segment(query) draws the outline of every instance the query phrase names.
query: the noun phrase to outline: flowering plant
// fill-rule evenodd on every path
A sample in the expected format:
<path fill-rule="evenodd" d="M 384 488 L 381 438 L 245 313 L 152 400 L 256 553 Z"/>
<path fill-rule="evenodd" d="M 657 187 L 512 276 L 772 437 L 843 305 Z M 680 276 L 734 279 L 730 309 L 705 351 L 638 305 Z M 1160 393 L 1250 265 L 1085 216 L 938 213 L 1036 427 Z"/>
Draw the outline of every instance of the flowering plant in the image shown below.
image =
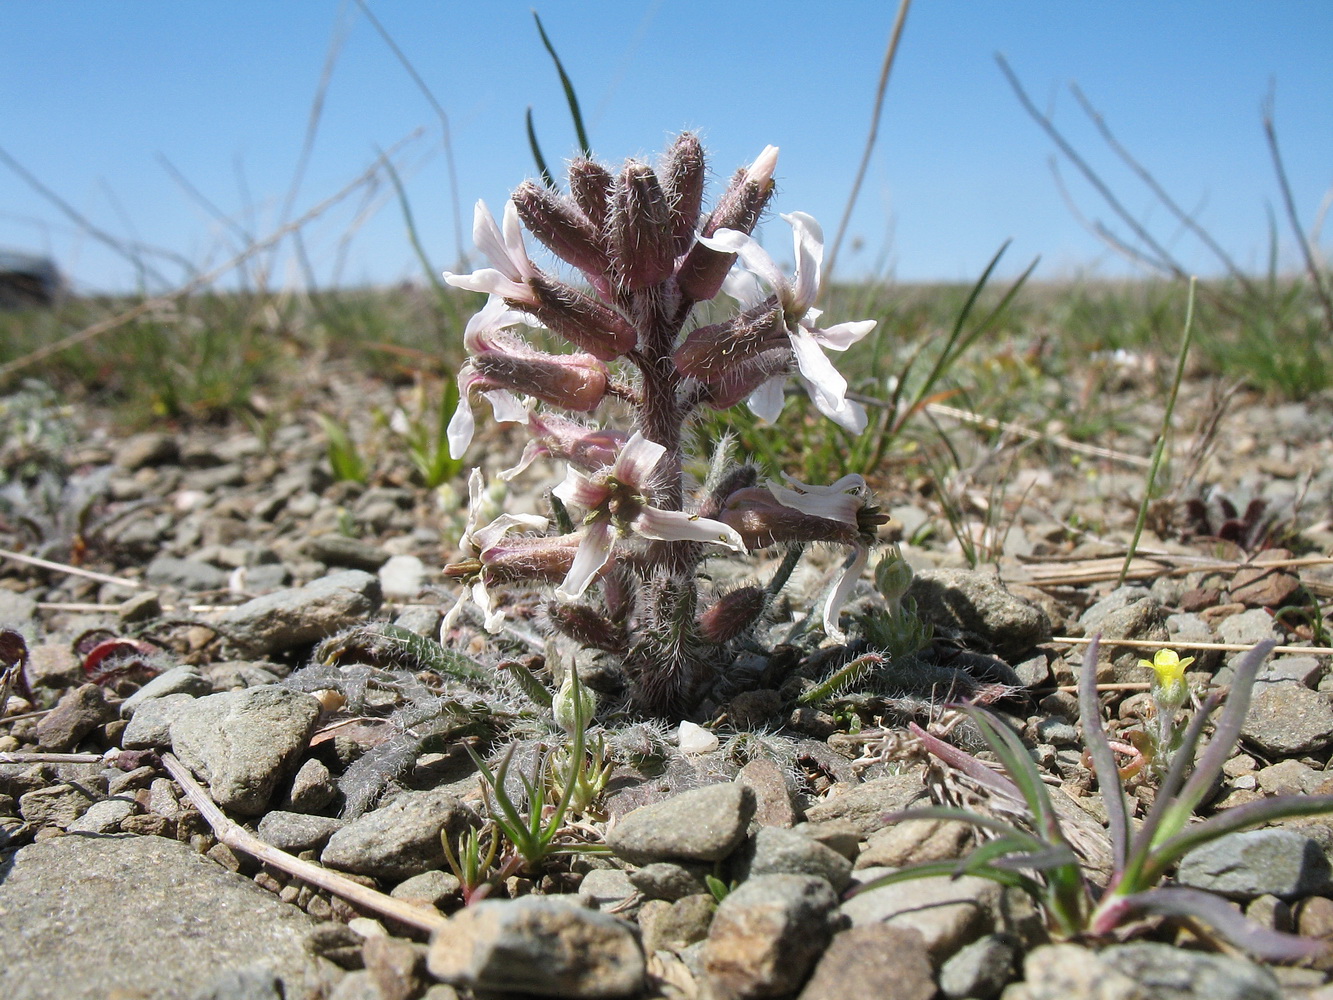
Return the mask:
<path fill-rule="evenodd" d="M 725 445 L 717 449 L 707 481 L 693 490 L 684 471 L 688 423 L 701 407 L 724 410 L 744 400 L 762 418 L 773 419 L 782 408 L 784 382 L 794 374 L 821 412 L 855 433 L 867 420 L 823 350 L 845 350 L 871 330 L 873 321 L 822 326 L 817 298 L 823 247 L 819 225 L 803 212 L 783 216 L 793 229 L 797 272 L 789 280 L 751 235 L 772 195 L 778 149 L 770 146 L 734 176 L 710 213 L 703 210 L 706 161 L 697 136 L 687 133 L 674 140 L 657 169 L 632 159 L 616 172 L 585 157 L 571 161 L 568 195 L 529 180 L 514 190 L 498 224 L 483 202 L 476 205 L 473 239 L 491 266 L 445 277 L 450 284 L 490 296 L 464 332 L 469 358 L 459 372 L 459 404 L 447 431 L 452 455 L 461 458 L 475 433 L 474 399 L 489 401 L 497 421 L 523 424 L 532 437 L 518 466 L 500 475 L 511 479 L 540 454 L 568 462 L 568 475 L 554 491 L 557 524 L 566 505 L 579 513 L 560 535 L 547 535 L 538 520 L 505 515 L 480 526 L 481 476 L 474 474 L 474 505 L 464 540 L 465 558 L 447 569 L 481 607 L 491 632 L 502 626 L 491 586 L 529 581 L 558 582 L 544 615 L 553 630 L 620 658 L 637 708 L 656 715 L 687 711 L 734 656 L 734 647 L 760 619 L 772 595 L 767 587 L 749 586 L 721 594 L 701 594 L 697 575 L 710 554 L 821 542 L 847 546 L 851 551 L 823 609 L 825 633 L 840 638 L 837 613 L 865 566 L 881 515 L 860 476 L 847 476 L 828 487 L 760 480 L 755 468 L 731 463 Z M 627 404 L 634 417 L 628 431 L 597 427 L 559 413 L 591 414 L 609 399 Z M 524 229 L 582 278 L 565 281 L 539 268 L 528 255 Z M 692 326 L 693 308 L 725 291 L 741 305 L 734 317 Z M 521 331 L 542 326 L 574 348 L 567 354 L 538 350 Z"/>

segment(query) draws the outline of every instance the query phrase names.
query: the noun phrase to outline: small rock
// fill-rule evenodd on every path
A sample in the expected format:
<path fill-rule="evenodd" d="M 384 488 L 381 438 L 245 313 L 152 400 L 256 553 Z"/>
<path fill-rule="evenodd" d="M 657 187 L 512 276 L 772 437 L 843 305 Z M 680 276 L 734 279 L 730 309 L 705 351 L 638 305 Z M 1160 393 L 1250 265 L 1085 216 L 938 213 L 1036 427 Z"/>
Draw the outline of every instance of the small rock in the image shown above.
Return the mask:
<path fill-rule="evenodd" d="M 578 900 L 593 909 L 608 909 L 618 907 L 635 894 L 635 888 L 625 871 L 615 868 L 590 870 L 583 878 L 578 888 Z"/>
<path fill-rule="evenodd" d="M 614 854 L 634 865 L 666 860 L 693 861 L 719 861 L 731 854 L 743 840 L 756 806 L 754 792 L 747 786 L 729 782 L 690 790 L 659 803 L 641 807 L 625 815 L 607 836 L 607 843 Z"/>
<path fill-rule="evenodd" d="M 933 960 L 937 962 L 983 934 L 994 931 L 996 909 L 1001 897 L 1001 888 L 997 883 L 974 876 L 933 876 L 894 884 L 858 893 L 842 903 L 841 912 L 857 927 L 881 922 L 914 930 L 920 933 Z M 869 881 L 878 875 L 887 873 L 885 869 L 865 869 L 857 873 L 858 880 Z"/>
<path fill-rule="evenodd" d="M 419 557 L 411 555 L 395 555 L 387 559 L 377 572 L 385 599 L 400 601 L 416 600 L 421 591 L 426 571 L 425 565 Z"/>
<path fill-rule="evenodd" d="M 717 905 L 711 894 L 693 894 L 670 903 L 660 900 L 651 900 L 641 909 L 638 915 L 645 951 L 650 954 L 659 950 L 680 951 L 706 939 Z"/>
<path fill-rule="evenodd" d="M 746 763 L 741 769 L 735 780 L 751 788 L 755 794 L 756 804 L 754 822 L 766 827 L 791 827 L 796 823 L 797 813 L 791 784 L 785 771 L 775 761 L 765 758 L 757 758 Z"/>
<path fill-rule="evenodd" d="M 148 432 L 133 436 L 121 442 L 117 447 L 112 459 L 115 465 L 124 470 L 132 472 L 145 467 L 172 464 L 178 462 L 179 446 L 174 436 L 157 432 Z"/>
<path fill-rule="evenodd" d="M 424 985 L 424 952 L 409 941 L 386 936 L 368 938 L 362 947 L 362 952 L 365 971 L 375 986 L 379 1000 L 410 1000 L 418 995 Z"/>
<path fill-rule="evenodd" d="M 265 814 L 258 824 L 257 833 L 260 838 L 275 847 L 293 854 L 308 850 L 318 850 L 323 848 L 331 836 L 346 824 L 339 819 L 278 810 L 272 810 Z"/>
<path fill-rule="evenodd" d="M 1242 726 L 1242 738 L 1270 754 L 1284 757 L 1316 752 L 1333 743 L 1333 711 L 1330 707 L 1328 695 L 1310 689 L 1301 684 L 1286 681 L 1255 686 L 1249 712 Z"/>
<path fill-rule="evenodd" d="M 1251 646 L 1265 639 L 1276 639 L 1280 640 L 1281 636 L 1275 627 L 1272 616 L 1266 611 L 1261 609 L 1251 609 L 1225 618 L 1218 623 L 1216 629 L 1220 642 Z M 1235 655 L 1245 655 L 1239 652 Z"/>
<path fill-rule="evenodd" d="M 118 617 L 123 624 L 132 624 L 149 621 L 162 615 L 163 611 L 160 595 L 155 591 L 140 591 L 121 603 L 117 610 Z"/>
<path fill-rule="evenodd" d="M 117 832 L 122 822 L 136 811 L 136 802 L 129 798 L 118 797 L 95 802 L 66 828 L 69 833 L 105 834 Z"/>
<path fill-rule="evenodd" d="M 709 870 L 706 866 L 688 866 L 670 862 L 653 862 L 628 873 L 631 884 L 649 899 L 672 902 L 690 895 L 706 893 L 708 889 L 703 875 Z"/>
<path fill-rule="evenodd" d="M 331 803 L 338 794 L 337 786 L 327 766 L 316 758 L 312 757 L 303 762 L 294 777 L 284 805 L 292 811 L 304 813 L 317 813 Z"/>
<path fill-rule="evenodd" d="M 475 820 L 474 814 L 445 789 L 405 792 L 348 824 L 332 835 L 319 860 L 327 866 L 392 881 L 400 881 L 428 870 L 443 867 L 446 862 L 440 838 L 443 830 L 455 835 Z"/>
<path fill-rule="evenodd" d="M 996 996 L 1014 976 L 1014 967 L 1018 954 L 1017 942 L 1011 937 L 1001 934 L 988 934 L 964 947 L 944 963 L 940 970 L 939 979 L 940 990 L 948 1000 L 963 1000 L 967 998 L 986 1000 Z"/>
<path fill-rule="evenodd" d="M 869 836 L 866 847 L 856 858 L 856 867 L 860 869 L 875 866 L 900 868 L 911 864 L 959 858 L 973 835 L 973 828 L 968 824 L 954 820 L 926 819 L 907 819 L 877 831 Z"/>
<path fill-rule="evenodd" d="M 130 750 L 170 747 L 170 727 L 177 717 L 196 700 L 193 695 L 181 693 L 152 699 L 140 703 L 132 718 L 121 735 L 121 747 Z"/>
<path fill-rule="evenodd" d="M 1131 977 L 1106 963 L 1096 951 L 1076 944 L 1044 944 L 1029 952 L 1024 961 L 1024 981 L 1007 987 L 1002 994 L 1002 1000 L 1151 1000 L 1156 1000 Z M 1183 1000 L 1182 996 L 1171 1000 Z"/>
<path fill-rule="evenodd" d="M 29 648 L 29 661 L 24 673 L 33 687 L 62 690 L 79 684 L 83 676 L 80 660 L 74 656 L 67 643 L 41 643 Z"/>
<path fill-rule="evenodd" d="M 828 847 L 796 831 L 774 827 L 761 827 L 738 855 L 733 865 L 735 877 L 743 883 L 756 876 L 774 874 L 811 875 L 821 877 L 831 884 L 835 892 L 841 892 L 850 883 L 852 863 L 842 855 Z"/>
<path fill-rule="evenodd" d="M 207 782 L 214 800 L 222 807 L 244 815 L 262 815 L 276 786 L 290 771 L 309 741 L 321 711 L 319 702 L 310 695 L 287 688 L 269 686 L 211 695 L 186 705 L 171 726 L 172 747 L 178 757 Z"/>
<path fill-rule="evenodd" d="M 304 587 L 280 591 L 255 598 L 222 614 L 217 621 L 217 627 L 243 655 L 260 657 L 316 642 L 374 614 L 380 606 L 382 595 L 378 579 L 369 573 L 358 570 L 347 570 L 318 579 Z"/>
<path fill-rule="evenodd" d="M 39 745 L 44 749 L 61 752 L 73 750 L 81 740 L 96 728 L 116 718 L 116 710 L 107 704 L 103 689 L 98 684 L 84 684 L 64 695 L 55 708 L 38 722 L 36 730 Z"/>
<path fill-rule="evenodd" d="M 10 628 L 23 632 L 35 622 L 38 610 L 37 602 L 33 598 L 4 589 L 0 589 L 0 627 Z"/>
<path fill-rule="evenodd" d="M 306 543 L 306 552 L 313 558 L 328 565 L 360 570 L 373 573 L 380 569 L 390 558 L 388 554 L 374 544 L 359 539 L 335 533 L 312 536 Z"/>
<path fill-rule="evenodd" d="M 1333 888 L 1333 876 L 1328 858 L 1318 842 L 1293 830 L 1276 828 L 1233 833 L 1204 844 L 1184 855 L 1178 866 L 1177 881 L 1182 885 L 1206 890 L 1238 899 L 1250 899 L 1265 893 L 1287 899 L 1326 892 Z"/>
<path fill-rule="evenodd" d="M 719 745 L 719 738 L 710 730 L 688 721 L 682 721 L 678 727 L 677 741 L 681 753 L 688 756 L 707 754 L 717 749 Z"/>
<path fill-rule="evenodd" d="M 963 637 L 977 640 L 1005 660 L 1017 660 L 1039 643 L 1051 638 L 1051 622 L 1041 608 L 1011 594 L 992 573 L 972 570 L 938 569 L 920 571 L 915 576 L 906 596 L 915 601 L 918 616 L 938 629 L 961 633 Z"/>
<path fill-rule="evenodd" d="M 809 981 L 799 995 L 798 1000 L 931 1000 L 936 994 L 930 959 L 920 935 L 912 931 L 880 924 L 846 930 L 836 935 L 819 961 Z"/>
<path fill-rule="evenodd" d="M 213 693 L 211 684 L 192 667 L 186 666 L 179 666 L 170 669 L 152 679 L 122 702 L 119 707 L 120 717 L 126 719 L 132 719 L 138 707 L 147 701 L 175 694 L 186 694 L 196 698 Z"/>
<path fill-rule="evenodd" d="M 1323 672 L 1323 664 L 1314 656 L 1281 656 L 1272 659 L 1262 666 L 1256 677 L 1256 682 L 1261 684 L 1288 681 L 1297 683 L 1312 688 L 1316 687 Z"/>
<path fill-rule="evenodd" d="M 839 794 L 835 785 L 834 793 L 806 810 L 806 819 L 814 824 L 841 821 L 851 824 L 864 837 L 883 827 L 885 814 L 902 810 L 925 794 L 924 767 L 919 767 L 897 774 L 871 780 L 851 787 Z"/>
<path fill-rule="evenodd" d="M 1255 775 L 1258 786 L 1268 796 L 1286 796 L 1320 794 L 1317 790 L 1327 779 L 1327 775 L 1293 759 L 1287 759 L 1258 770 Z"/>
<path fill-rule="evenodd" d="M 81 786 L 69 783 L 61 783 L 35 789 L 19 796 L 19 815 L 27 822 L 37 827 L 50 826 L 65 829 L 77 820 L 91 805 L 94 800 L 92 794 Z"/>
<path fill-rule="evenodd" d="M 1271 971 L 1241 958 L 1188 950 L 1157 942 L 1136 942 L 1107 947 L 1099 955 L 1102 964 L 1126 976 L 1138 984 L 1143 993 L 1151 997 L 1178 997 L 1182 1000 L 1281 1000 L 1282 992 Z"/>
<path fill-rule="evenodd" d="M 746 1000 L 787 995 L 799 989 L 832 935 L 831 917 L 838 900 L 826 880 L 810 876 L 776 874 L 757 876 L 730 893 L 718 906 L 703 948 L 703 966 L 714 995 L 719 1000 Z"/>
<path fill-rule="evenodd" d="M 433 869 L 411 877 L 401 882 L 392 889 L 390 895 L 394 898 L 429 906 L 443 907 L 445 903 L 458 895 L 462 886 L 457 877 L 449 872 Z"/>
<path fill-rule="evenodd" d="M 511 901 L 485 900 L 453 915 L 448 925 L 433 935 L 426 963 L 431 974 L 452 985 L 465 985 L 479 990 L 591 1000 L 635 995 L 644 988 L 646 969 L 643 951 L 629 927 L 610 915 L 585 910 L 553 897 L 527 897 Z"/>
<path fill-rule="evenodd" d="M 840 820 L 824 822 L 804 822 L 795 827 L 798 832 L 834 850 L 854 863 L 859 855 L 862 836 L 858 828 L 853 824 Z"/>
<path fill-rule="evenodd" d="M 158 587 L 171 587 L 186 591 L 221 591 L 227 589 L 228 575 L 226 571 L 200 561 L 161 555 L 153 559 L 145 569 L 145 578 L 149 584 Z"/>

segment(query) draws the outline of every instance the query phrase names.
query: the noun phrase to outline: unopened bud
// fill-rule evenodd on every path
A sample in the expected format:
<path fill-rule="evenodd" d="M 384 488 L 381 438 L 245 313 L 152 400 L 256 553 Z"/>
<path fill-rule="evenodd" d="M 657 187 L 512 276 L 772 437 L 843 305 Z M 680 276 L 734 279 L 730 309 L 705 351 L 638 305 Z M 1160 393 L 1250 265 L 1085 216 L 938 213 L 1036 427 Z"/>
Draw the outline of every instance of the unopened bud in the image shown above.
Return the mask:
<path fill-rule="evenodd" d="M 719 229 L 726 228 L 750 234 L 759 220 L 774 190 L 773 176 L 779 148 L 769 145 L 750 166 L 737 172 L 701 229 L 701 236 L 713 236 Z M 707 301 L 716 296 L 727 273 L 735 262 L 735 254 L 721 253 L 696 242 L 690 249 L 677 271 L 677 281 L 683 295 L 695 301 Z"/>
<path fill-rule="evenodd" d="M 583 685 L 576 682 L 576 665 L 571 662 L 567 668 L 565 678 L 559 690 L 553 697 L 552 710 L 555 720 L 567 733 L 572 735 L 579 729 L 586 730 L 592 719 L 597 707 L 597 696 L 595 692 Z"/>
<path fill-rule="evenodd" d="M 553 627 L 581 645 L 613 652 L 624 652 L 628 645 L 627 633 L 623 625 L 617 625 L 600 612 L 589 605 L 569 602 L 550 601 L 547 606 L 547 615 Z"/>
<path fill-rule="evenodd" d="M 575 203 L 593 225 L 604 234 L 609 207 L 609 199 L 613 184 L 613 177 L 605 167 L 591 160 L 579 157 L 571 162 L 568 173 L 570 192 Z"/>
<path fill-rule="evenodd" d="M 552 537 L 532 536 L 505 536 L 483 550 L 480 554 L 483 575 L 488 584 L 497 584 L 539 581 L 555 582 L 564 578 L 573 562 L 581 537 L 576 533 Z"/>
<path fill-rule="evenodd" d="M 699 224 L 706 174 L 703 150 L 697 136 L 692 133 L 684 133 L 678 137 L 664 156 L 661 171 L 662 186 L 668 200 L 674 244 L 673 251 L 677 257 L 689 249 Z"/>
<path fill-rule="evenodd" d="M 545 186 L 538 185 L 529 180 L 520 185 L 511 196 L 520 218 L 528 230 L 555 255 L 592 277 L 605 277 L 609 262 L 601 241 L 600 227 L 591 222 L 573 202 L 560 196 Z"/>
<path fill-rule="evenodd" d="M 508 354 L 500 351 L 488 351 L 475 357 L 469 362 L 474 374 L 468 381 L 467 391 L 504 389 L 529 395 L 548 403 L 579 412 L 589 412 L 600 403 L 606 392 L 608 379 L 606 367 L 597 359 L 589 355 Z"/>
<path fill-rule="evenodd" d="M 757 621 L 766 607 L 768 595 L 762 587 L 747 586 L 727 593 L 701 614 L 699 621 L 700 634 L 709 642 L 721 644 L 736 638 Z"/>
<path fill-rule="evenodd" d="M 737 531 L 742 537 L 747 549 L 754 550 L 776 544 L 799 542 L 829 542 L 853 545 L 859 543 L 859 534 L 855 526 L 842 521 L 806 513 L 781 503 L 769 488 L 756 486 L 738 490 L 729 497 L 717 518 Z"/>
<path fill-rule="evenodd" d="M 632 325 L 614 309 L 569 285 L 544 277 L 531 279 L 529 286 L 537 301 L 526 309 L 552 331 L 600 360 L 607 361 L 622 356 L 637 344 L 637 333 Z"/>
<path fill-rule="evenodd" d="M 673 359 L 677 371 L 710 384 L 724 379 L 727 368 L 774 347 L 785 347 L 790 343 L 782 311 L 776 304 L 776 299 L 770 299 L 725 322 L 698 327 L 686 337 L 674 354 Z"/>
<path fill-rule="evenodd" d="M 675 258 L 670 209 L 667 198 L 655 173 L 644 163 L 629 161 L 616 181 L 611 198 L 611 214 L 608 225 L 609 247 L 620 285 L 630 290 L 650 287 L 666 280 L 673 272 Z"/>
<path fill-rule="evenodd" d="M 910 587 L 913 579 L 912 568 L 896 549 L 880 560 L 875 569 L 874 575 L 876 588 L 890 606 L 896 608 Z"/>

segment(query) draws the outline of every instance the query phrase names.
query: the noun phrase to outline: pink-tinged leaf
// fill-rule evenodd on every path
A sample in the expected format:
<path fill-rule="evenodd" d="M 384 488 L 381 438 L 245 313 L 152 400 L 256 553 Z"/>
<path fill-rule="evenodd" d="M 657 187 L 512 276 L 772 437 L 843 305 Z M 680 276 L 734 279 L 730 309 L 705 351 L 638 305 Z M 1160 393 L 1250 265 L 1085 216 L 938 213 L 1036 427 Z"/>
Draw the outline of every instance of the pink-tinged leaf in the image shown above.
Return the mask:
<path fill-rule="evenodd" d="M 1107 935 L 1128 916 L 1153 915 L 1197 920 L 1219 936 L 1259 958 L 1276 961 L 1289 961 L 1310 958 L 1327 950 L 1327 943 L 1264 928 L 1246 919 L 1222 898 L 1204 890 L 1173 886 L 1153 889 L 1120 898 L 1105 913 L 1106 919 L 1095 919 L 1090 931 L 1097 936 Z"/>
<path fill-rule="evenodd" d="M 139 657 L 149 656 L 157 652 L 156 648 L 142 641 L 119 638 L 113 638 L 99 642 L 85 654 L 82 665 L 83 673 L 95 683 L 100 683 L 104 680 L 143 664 L 136 662 L 106 662 L 123 660 L 137 661 Z"/>
<path fill-rule="evenodd" d="M 927 750 L 948 765 L 972 778 L 989 790 L 1021 802 L 1024 798 L 1017 785 L 984 762 L 932 735 L 914 722 L 910 722 L 908 728 L 922 743 Z"/>

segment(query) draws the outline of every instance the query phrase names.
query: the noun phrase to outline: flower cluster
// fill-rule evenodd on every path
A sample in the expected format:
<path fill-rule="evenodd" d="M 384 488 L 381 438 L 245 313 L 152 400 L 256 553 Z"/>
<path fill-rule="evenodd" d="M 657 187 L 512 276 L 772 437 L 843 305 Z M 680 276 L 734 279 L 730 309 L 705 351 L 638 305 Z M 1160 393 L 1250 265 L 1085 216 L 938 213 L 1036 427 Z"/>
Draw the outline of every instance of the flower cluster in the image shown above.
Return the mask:
<path fill-rule="evenodd" d="M 671 145 L 657 169 L 632 159 L 615 171 L 583 157 L 570 163 L 568 195 L 528 180 L 513 192 L 498 223 L 483 202 L 476 205 L 473 240 L 490 265 L 466 274 L 445 274 L 449 284 L 489 295 L 463 334 L 469 357 L 458 374 L 460 402 L 447 431 L 452 455 L 460 459 L 475 434 L 474 401 L 488 400 L 497 421 L 523 424 L 532 436 L 518 465 L 499 475 L 509 480 L 541 455 L 568 462 L 568 475 L 552 493 L 560 515 L 567 506 L 578 516 L 562 535 L 548 536 L 545 518 L 505 515 L 481 525 L 481 474 L 472 479 L 473 506 L 463 540 L 464 558 L 447 568 L 479 607 L 493 632 L 504 620 L 489 587 L 526 581 L 558 583 L 544 617 L 555 630 L 619 656 L 639 708 L 654 714 L 684 711 L 733 655 L 732 644 L 762 617 L 770 594 L 755 586 L 706 599 L 699 591 L 698 568 L 708 555 L 824 541 L 851 550 L 823 608 L 825 633 L 840 639 L 837 614 L 864 569 L 877 527 L 884 519 L 857 475 L 823 488 L 788 480 L 759 484 L 756 470 L 717 459 L 707 484 L 692 494 L 683 471 L 685 427 L 698 408 L 726 409 L 744 400 L 759 417 L 772 421 L 782 409 L 785 382 L 794 374 L 821 413 L 853 433 L 863 430 L 867 417 L 823 351 L 843 351 L 871 331 L 873 321 L 822 326 L 818 298 L 823 246 L 819 224 L 803 212 L 781 216 L 793 229 L 796 270 L 789 280 L 751 234 L 771 198 L 778 150 L 770 146 L 734 176 L 711 211 L 704 211 L 705 161 L 697 136 L 685 133 Z M 635 421 L 629 432 L 602 428 L 559 413 L 591 414 L 610 398 L 630 405 Z M 692 308 L 724 291 L 741 305 L 738 313 L 723 322 L 690 326 Z M 570 282 L 539 268 L 528 254 L 524 230 L 580 275 Z M 571 345 L 567 354 L 539 350 L 524 334 L 524 328 L 543 328 Z"/>

